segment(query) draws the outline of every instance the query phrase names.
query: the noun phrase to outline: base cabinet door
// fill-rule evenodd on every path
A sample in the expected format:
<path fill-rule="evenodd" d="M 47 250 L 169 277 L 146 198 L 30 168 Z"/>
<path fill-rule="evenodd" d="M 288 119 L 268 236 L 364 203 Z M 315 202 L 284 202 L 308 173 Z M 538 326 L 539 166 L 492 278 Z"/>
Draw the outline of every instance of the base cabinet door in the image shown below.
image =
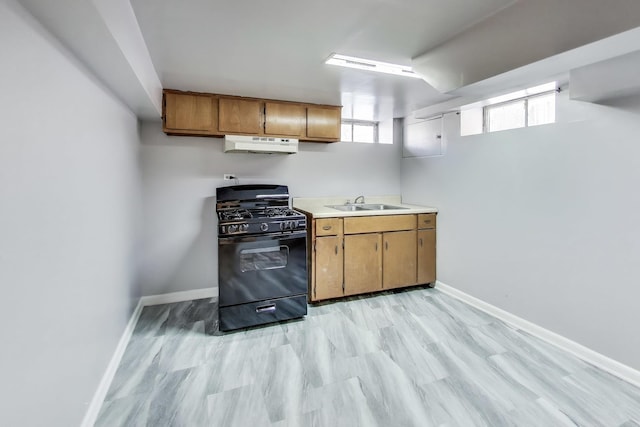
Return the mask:
<path fill-rule="evenodd" d="M 422 230 L 418 230 L 418 243 L 417 247 L 418 251 L 417 257 L 418 261 L 418 266 L 417 270 L 418 274 L 418 283 L 421 284 L 434 283 L 436 279 L 436 229 L 424 229 Z"/>
<path fill-rule="evenodd" d="M 388 289 L 412 285 L 416 285 L 417 269 L 416 263 L 417 257 L 416 239 L 417 234 L 414 229 L 409 231 L 387 232 L 383 234 L 383 244 L 384 248 L 383 257 L 383 288 Z"/>
<path fill-rule="evenodd" d="M 366 234 L 345 235 L 344 240 L 344 277 L 345 295 L 352 295 L 382 290 L 382 235 L 379 233 L 368 233 Z"/>
<path fill-rule="evenodd" d="M 313 300 L 319 300 L 340 297 L 344 295 L 343 288 L 343 261 L 342 236 L 326 236 L 324 237 L 317 237 L 315 243 L 315 282 Z"/>

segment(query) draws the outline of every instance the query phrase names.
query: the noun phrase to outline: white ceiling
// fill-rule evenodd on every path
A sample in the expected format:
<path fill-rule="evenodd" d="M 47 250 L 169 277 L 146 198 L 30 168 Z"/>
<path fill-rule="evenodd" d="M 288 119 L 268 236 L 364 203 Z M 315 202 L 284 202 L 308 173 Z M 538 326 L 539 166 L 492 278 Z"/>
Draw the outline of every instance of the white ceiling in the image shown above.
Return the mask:
<path fill-rule="evenodd" d="M 142 119 L 158 120 L 161 113 L 161 87 L 264 98 L 342 105 L 344 117 L 379 120 L 442 112 L 447 105 L 458 106 L 470 98 L 495 95 L 563 75 L 580 76 L 578 94 L 586 99 L 604 98 L 607 94 L 593 91 L 606 80 L 621 82 L 606 92 L 640 91 L 640 84 L 635 77 L 639 55 L 632 56 L 633 61 L 609 61 L 594 71 L 579 73 L 576 68 L 637 51 L 640 20 L 638 0 L 617 0 L 613 8 L 599 0 L 474 0 L 144 0 L 18 0 L 61 43 L 55 47 L 68 50 Z M 445 80 L 461 88 L 441 93 L 423 80 L 324 65 L 325 59 L 333 52 L 413 66 L 429 81 Z M 525 22 L 530 31 L 522 31 Z"/>
<path fill-rule="evenodd" d="M 165 88 L 343 105 L 344 115 L 362 119 L 385 119 L 404 116 L 414 110 L 451 98 L 438 92 L 422 80 L 324 65 L 324 60 L 333 52 L 408 65 L 412 58 L 447 40 L 467 28 L 513 2 L 509 0 L 327 0 L 320 1 L 288 0 L 257 1 L 253 0 L 131 0 L 132 4 L 158 76 Z"/>

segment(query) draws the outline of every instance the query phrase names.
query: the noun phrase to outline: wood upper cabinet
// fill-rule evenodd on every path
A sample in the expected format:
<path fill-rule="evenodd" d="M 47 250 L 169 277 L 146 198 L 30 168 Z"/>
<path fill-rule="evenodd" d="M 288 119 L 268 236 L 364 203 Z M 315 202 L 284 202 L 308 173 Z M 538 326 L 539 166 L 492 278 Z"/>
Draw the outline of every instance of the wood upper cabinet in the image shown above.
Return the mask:
<path fill-rule="evenodd" d="M 324 140 L 339 141 L 341 136 L 341 107 L 323 107 L 309 106 L 307 109 L 307 118 L 306 134 L 307 138 L 312 139 Z"/>
<path fill-rule="evenodd" d="M 364 234 L 345 235 L 344 240 L 344 295 L 350 295 L 378 291 L 382 289 L 382 237 L 380 233 L 368 233 Z"/>
<path fill-rule="evenodd" d="M 412 285 L 416 284 L 417 274 L 417 234 L 416 230 L 405 231 L 389 232 L 383 233 L 383 288 L 388 289 Z"/>
<path fill-rule="evenodd" d="M 299 138 L 304 136 L 305 110 L 304 106 L 299 104 L 291 103 L 265 102 L 265 134 L 274 135 L 284 135 Z"/>
<path fill-rule="evenodd" d="M 165 89 L 163 93 L 163 131 L 170 135 L 189 135 L 222 137 L 226 134 L 238 134 L 294 138 L 304 141 L 327 142 L 336 142 L 340 140 L 341 106 L 320 105 L 213 94 L 180 91 Z"/>
<path fill-rule="evenodd" d="M 260 134 L 262 129 L 261 103 L 259 100 L 249 99 L 220 97 L 218 109 L 219 113 L 218 120 L 219 122 L 218 127 L 219 131 L 225 133 Z"/>
<path fill-rule="evenodd" d="M 174 93 L 168 92 L 165 96 L 163 104 L 163 114 L 165 131 L 169 130 L 181 133 L 214 133 L 217 129 L 217 100 L 212 96 L 205 94 Z"/>

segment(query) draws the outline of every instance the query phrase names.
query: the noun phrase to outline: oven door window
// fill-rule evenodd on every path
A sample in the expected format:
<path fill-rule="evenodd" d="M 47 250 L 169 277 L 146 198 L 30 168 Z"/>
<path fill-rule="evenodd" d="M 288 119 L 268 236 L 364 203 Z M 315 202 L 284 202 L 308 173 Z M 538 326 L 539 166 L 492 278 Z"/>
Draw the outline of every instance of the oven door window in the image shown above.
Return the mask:
<path fill-rule="evenodd" d="M 282 246 L 277 246 L 262 248 L 246 249 L 240 250 L 240 268 L 241 272 L 245 272 L 263 270 L 270 270 L 284 268 L 287 266 L 289 255 L 289 248 L 286 246 L 280 245 Z"/>

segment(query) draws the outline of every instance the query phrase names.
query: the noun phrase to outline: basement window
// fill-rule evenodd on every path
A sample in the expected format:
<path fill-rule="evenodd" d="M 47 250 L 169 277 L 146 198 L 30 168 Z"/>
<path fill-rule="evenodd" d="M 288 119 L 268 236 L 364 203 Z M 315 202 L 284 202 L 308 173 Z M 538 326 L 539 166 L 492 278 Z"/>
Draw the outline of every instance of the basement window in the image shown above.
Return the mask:
<path fill-rule="evenodd" d="M 477 103 L 461 107 L 461 135 L 464 136 L 547 124 L 555 122 L 556 83 L 552 82 L 547 84 L 493 98 Z"/>
<path fill-rule="evenodd" d="M 378 135 L 379 122 L 375 121 L 367 121 L 359 120 L 343 119 L 341 123 L 341 141 L 346 142 L 371 143 L 375 143 L 379 142 Z"/>

